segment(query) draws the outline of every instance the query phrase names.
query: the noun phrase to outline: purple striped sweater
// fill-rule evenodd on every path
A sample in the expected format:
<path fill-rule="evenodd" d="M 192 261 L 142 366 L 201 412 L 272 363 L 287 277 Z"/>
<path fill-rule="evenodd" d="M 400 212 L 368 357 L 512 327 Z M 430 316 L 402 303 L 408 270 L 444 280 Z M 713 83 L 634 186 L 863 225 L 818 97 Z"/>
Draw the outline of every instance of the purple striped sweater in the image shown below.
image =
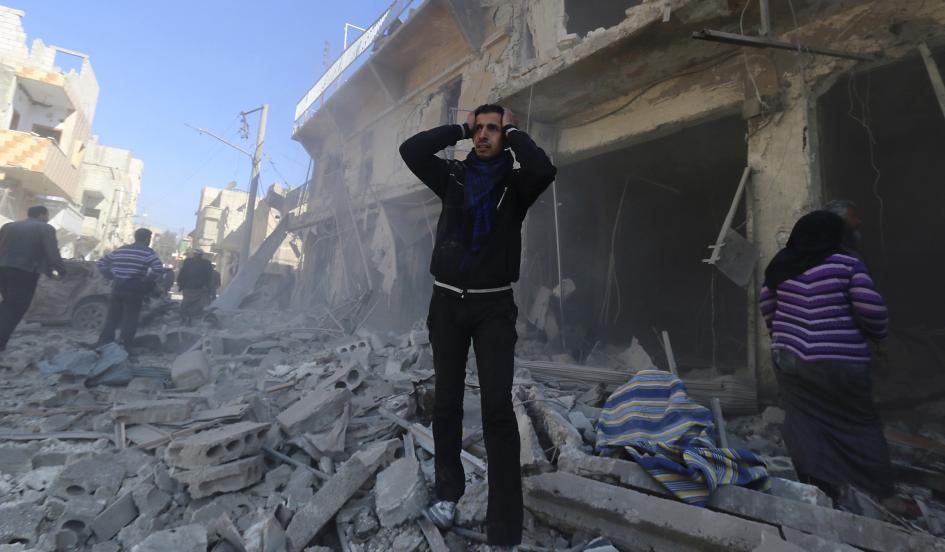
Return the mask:
<path fill-rule="evenodd" d="M 881 341 L 886 337 L 888 329 L 888 311 L 883 299 L 877 291 L 863 263 L 854 257 L 835 253 L 827 258 L 822 264 L 780 284 L 775 294 L 766 286 L 761 289 L 760 307 L 771 336 L 773 348 L 791 351 L 806 361 L 838 361 L 868 364 L 872 356 L 866 340 Z"/>

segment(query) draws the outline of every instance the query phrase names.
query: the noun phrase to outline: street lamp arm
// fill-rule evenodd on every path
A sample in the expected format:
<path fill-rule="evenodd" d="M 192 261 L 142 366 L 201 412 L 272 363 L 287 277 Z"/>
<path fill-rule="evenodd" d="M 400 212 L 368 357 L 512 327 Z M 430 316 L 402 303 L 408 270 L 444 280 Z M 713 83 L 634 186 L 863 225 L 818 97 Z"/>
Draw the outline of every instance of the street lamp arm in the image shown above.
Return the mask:
<path fill-rule="evenodd" d="M 212 132 L 202 128 L 194 127 L 186 123 L 184 123 L 187 127 L 192 129 L 196 131 L 201 134 L 205 134 L 213 138 L 238 151 L 251 158 L 253 158 L 253 154 L 238 146 L 217 135 Z"/>

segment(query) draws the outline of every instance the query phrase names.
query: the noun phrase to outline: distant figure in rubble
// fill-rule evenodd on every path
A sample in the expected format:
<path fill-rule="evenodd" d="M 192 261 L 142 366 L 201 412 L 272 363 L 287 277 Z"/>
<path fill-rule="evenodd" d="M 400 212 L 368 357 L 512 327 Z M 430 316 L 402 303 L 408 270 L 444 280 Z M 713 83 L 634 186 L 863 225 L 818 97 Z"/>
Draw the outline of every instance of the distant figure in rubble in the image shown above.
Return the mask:
<path fill-rule="evenodd" d="M 194 319 L 202 316 L 204 309 L 209 305 L 213 280 L 213 268 L 211 262 L 203 257 L 203 251 L 194 248 L 181 265 L 177 281 L 183 296 L 181 304 L 180 313 L 183 324 L 190 325 Z"/>
<path fill-rule="evenodd" d="M 112 282 L 106 321 L 96 345 L 100 346 L 115 341 L 116 330 L 120 327 L 120 336 L 117 342 L 128 348 L 133 342 L 138 326 L 140 313 L 145 299 L 153 290 L 157 282 L 164 274 L 164 265 L 154 250 L 150 247 L 152 232 L 145 228 L 138 228 L 134 234 L 134 243 L 121 246 L 103 257 L 96 263 L 103 276 Z"/>
<path fill-rule="evenodd" d="M 848 200 L 832 200 L 824 205 L 824 210 L 832 212 L 841 217 L 845 223 L 842 245 L 843 252 L 855 257 L 860 258 L 859 250 L 862 236 L 860 229 L 862 223 L 859 217 L 857 207 L 855 202 Z"/>
<path fill-rule="evenodd" d="M 211 279 L 210 294 L 210 302 L 214 301 L 218 296 L 219 290 L 221 286 L 222 280 L 221 273 L 217 269 L 215 263 L 211 263 L 212 269 Z"/>
<path fill-rule="evenodd" d="M 29 207 L 26 219 L 5 224 L 0 230 L 0 295 L 3 299 L 0 303 L 0 351 L 4 350 L 12 333 L 29 308 L 35 292 L 40 274 L 44 274 L 48 277 L 55 277 L 53 271 L 60 277 L 65 276 L 65 267 L 59 251 L 55 228 L 48 224 L 49 216 L 47 208 L 43 206 Z"/>
<path fill-rule="evenodd" d="M 428 513 L 441 528 L 453 524 L 456 503 L 464 493 L 465 477 L 460 459 L 466 360 L 471 340 L 476 354 L 481 393 L 483 426 L 488 459 L 488 496 L 487 531 L 489 543 L 497 547 L 514 547 L 521 543 L 523 511 L 519 437 L 511 397 L 518 311 L 510 284 L 518 280 L 521 251 L 521 225 L 528 209 L 555 178 L 556 169 L 548 157 L 517 124 L 512 111 L 496 105 L 483 105 L 468 115 L 465 124 L 443 126 L 417 134 L 401 144 L 400 152 L 408 168 L 443 201 L 430 268 L 435 279 L 428 319 L 436 375 L 433 426 L 435 446 L 435 481 L 437 500 Z M 471 139 L 474 146 L 464 161 L 446 161 L 436 153 L 465 139 Z M 512 169 L 516 158 L 521 168 Z"/>
<path fill-rule="evenodd" d="M 164 264 L 164 274 L 161 281 L 163 289 L 165 294 L 169 294 L 176 280 L 175 272 L 172 264 Z"/>
<path fill-rule="evenodd" d="M 867 341 L 880 342 L 886 338 L 888 330 L 888 310 L 862 261 L 844 251 L 845 221 L 835 213 L 824 210 L 807 214 L 796 223 L 785 248 L 778 253 L 767 267 L 759 305 L 772 338 L 772 351 L 782 404 L 786 413 L 783 436 L 801 480 L 816 485 L 842 504 L 850 486 L 876 496 L 889 509 L 900 514 L 911 514 L 910 504 L 894 496 L 893 472 L 880 416 L 873 402 L 870 372 L 871 352 Z"/>

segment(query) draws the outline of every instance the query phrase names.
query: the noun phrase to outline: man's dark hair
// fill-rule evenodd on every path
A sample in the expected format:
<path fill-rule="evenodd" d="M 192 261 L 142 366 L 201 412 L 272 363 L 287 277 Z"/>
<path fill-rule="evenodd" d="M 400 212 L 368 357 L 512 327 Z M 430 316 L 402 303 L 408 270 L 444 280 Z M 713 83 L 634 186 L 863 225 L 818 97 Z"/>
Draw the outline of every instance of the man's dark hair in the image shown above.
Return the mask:
<path fill-rule="evenodd" d="M 148 229 L 144 228 L 138 228 L 134 233 L 134 238 L 136 243 L 140 243 L 149 244 L 151 240 L 152 236 L 152 232 Z"/>
<path fill-rule="evenodd" d="M 474 116 L 477 116 L 484 113 L 497 113 L 501 116 L 505 115 L 504 114 L 504 110 L 501 106 L 494 104 L 483 104 L 475 109 Z"/>
<path fill-rule="evenodd" d="M 836 199 L 830 201 L 824 205 L 824 210 L 832 212 L 844 218 L 846 218 L 849 211 L 854 210 L 855 211 L 857 207 L 856 203 L 850 200 L 840 199 Z"/>
<path fill-rule="evenodd" d="M 44 215 L 48 216 L 49 213 L 48 210 L 45 206 L 40 205 L 38 206 L 33 206 L 28 209 L 27 214 L 29 218 L 37 218 Z"/>

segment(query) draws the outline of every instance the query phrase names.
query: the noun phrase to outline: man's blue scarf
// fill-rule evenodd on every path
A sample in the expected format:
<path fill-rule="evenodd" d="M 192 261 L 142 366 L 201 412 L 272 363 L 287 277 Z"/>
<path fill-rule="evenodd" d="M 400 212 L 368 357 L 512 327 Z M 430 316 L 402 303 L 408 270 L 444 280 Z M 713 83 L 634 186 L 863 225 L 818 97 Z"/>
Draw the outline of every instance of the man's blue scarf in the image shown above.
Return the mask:
<path fill-rule="evenodd" d="M 502 182 L 511 172 L 514 160 L 512 155 L 507 149 L 494 158 L 487 160 L 480 159 L 473 150 L 468 155 L 465 161 L 465 206 L 471 225 L 469 253 L 473 255 L 478 254 L 481 249 L 485 239 L 493 229 L 498 204 L 502 194 Z"/>

